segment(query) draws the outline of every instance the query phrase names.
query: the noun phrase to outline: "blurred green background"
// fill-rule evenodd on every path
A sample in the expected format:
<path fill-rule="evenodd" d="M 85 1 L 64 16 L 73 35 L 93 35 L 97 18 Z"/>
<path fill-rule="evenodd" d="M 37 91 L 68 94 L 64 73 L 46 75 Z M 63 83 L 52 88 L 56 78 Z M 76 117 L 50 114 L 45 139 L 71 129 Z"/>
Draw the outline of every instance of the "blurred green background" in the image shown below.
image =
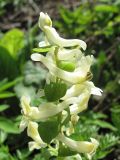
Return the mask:
<path fill-rule="evenodd" d="M 64 160 L 64 157 L 60 158 L 53 156 L 46 150 L 29 152 L 27 144 L 29 140 L 26 134 L 26 132 L 20 133 L 18 126 L 21 119 L 20 98 L 23 94 L 29 95 L 32 99 L 32 105 L 38 105 L 42 102 L 39 96 L 39 88 L 42 88 L 45 81 L 46 71 L 39 63 L 37 65 L 30 60 L 30 56 L 32 53 L 32 48 L 38 46 L 38 42 L 43 39 L 43 35 L 38 27 L 37 23 L 40 11 L 47 12 L 53 20 L 53 25 L 63 37 L 70 38 L 76 38 L 84 40 L 88 44 L 86 54 L 93 54 L 95 58 L 95 63 L 92 67 L 93 76 L 93 80 L 96 86 L 100 87 L 104 91 L 102 97 L 91 97 L 89 104 L 89 109 L 81 114 L 80 115 L 80 120 L 75 129 L 77 131 L 72 136 L 73 139 L 78 140 L 85 140 L 91 137 L 97 138 L 100 142 L 100 146 L 96 154 L 93 158 L 93 160 L 120 160 L 120 84 L 120 0 L 58 0 L 54 1 L 50 0 L 0 0 L 0 160 L 46 160 L 50 159 L 52 160 L 56 159 L 60 160 Z"/>

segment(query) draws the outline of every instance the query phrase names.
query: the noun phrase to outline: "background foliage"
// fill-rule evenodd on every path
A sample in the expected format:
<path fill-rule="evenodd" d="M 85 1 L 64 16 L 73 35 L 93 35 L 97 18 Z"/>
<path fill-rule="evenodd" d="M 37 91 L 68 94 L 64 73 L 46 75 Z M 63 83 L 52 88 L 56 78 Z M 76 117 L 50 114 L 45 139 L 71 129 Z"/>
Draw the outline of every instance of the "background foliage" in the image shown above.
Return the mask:
<path fill-rule="evenodd" d="M 97 138 L 100 142 L 100 146 L 96 154 L 93 159 L 95 160 L 102 159 L 107 160 L 120 159 L 120 106 L 119 102 L 120 98 L 120 74 L 119 70 L 120 66 L 120 16 L 119 10 L 120 6 L 120 0 L 113 1 L 111 0 L 98 0 L 94 1 L 82 1 L 72 7 L 68 7 L 66 5 L 58 5 L 58 8 L 59 13 L 57 17 L 51 16 L 56 20 L 54 24 L 62 36 L 69 38 L 79 38 L 86 41 L 88 45 L 88 48 L 86 54 L 92 53 L 96 58 L 95 63 L 92 67 L 92 71 L 94 76 L 93 79 L 94 83 L 99 87 L 103 89 L 103 96 L 99 98 L 97 97 L 92 97 L 89 103 L 89 110 L 81 114 L 80 115 L 80 120 L 75 129 L 77 131 L 71 137 L 76 140 L 85 140 L 91 137 Z M 20 134 L 18 126 L 21 118 L 20 110 L 19 99 L 23 93 L 31 96 L 33 105 L 39 105 L 41 101 L 38 88 L 42 88 L 44 83 L 45 77 L 47 71 L 39 64 L 35 64 L 30 61 L 30 55 L 33 47 L 37 47 L 37 43 L 41 40 L 43 36 L 40 32 L 37 26 L 37 20 L 35 25 L 33 17 L 27 21 L 31 23 L 25 24 L 22 20 L 18 23 L 22 24 L 18 29 L 14 23 L 12 29 L 4 27 L 3 26 L 6 16 L 12 13 L 7 9 L 11 6 L 14 10 L 15 15 L 17 8 L 27 7 L 28 3 L 25 1 L 8 1 L 0 0 L 0 17 L 2 20 L 3 24 L 0 23 L 1 28 L 0 33 L 0 160 L 26 160 L 31 159 L 33 160 L 62 159 L 67 154 L 69 157 L 70 153 L 63 150 L 59 151 L 59 155 L 61 158 L 56 158 L 53 152 L 45 150 L 30 152 L 29 153 L 27 144 L 28 138 L 25 132 Z M 34 7 L 40 3 L 36 1 L 32 3 Z M 49 0 L 48 5 L 52 2 Z M 54 11 L 57 10 L 55 7 Z M 38 19 L 38 12 L 37 17 Z"/>

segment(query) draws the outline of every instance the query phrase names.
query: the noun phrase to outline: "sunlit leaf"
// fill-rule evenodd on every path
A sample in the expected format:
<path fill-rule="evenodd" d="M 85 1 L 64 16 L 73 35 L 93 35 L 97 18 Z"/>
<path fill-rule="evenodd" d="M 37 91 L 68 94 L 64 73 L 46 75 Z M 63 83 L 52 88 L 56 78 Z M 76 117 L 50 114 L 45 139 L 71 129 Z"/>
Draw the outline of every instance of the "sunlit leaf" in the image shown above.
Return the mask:
<path fill-rule="evenodd" d="M 32 52 L 42 53 L 45 53 L 49 51 L 50 51 L 51 47 L 52 46 L 48 46 L 44 47 L 34 48 L 33 47 Z"/>
<path fill-rule="evenodd" d="M 9 98 L 15 96 L 15 93 L 6 91 L 7 92 L 4 92 L 0 93 L 0 99 L 7 98 Z"/>
<path fill-rule="evenodd" d="M 24 39 L 24 34 L 21 30 L 17 29 L 13 29 L 9 31 L 3 36 L 3 37 L 0 42 L 0 46 L 1 45 L 8 50 L 12 57 L 16 59 L 18 55 L 19 50 L 24 46 L 24 42 L 23 39 L 24 41 L 23 37 Z"/>
<path fill-rule="evenodd" d="M 117 6 L 111 5 L 105 4 L 107 5 L 102 4 L 100 5 L 96 5 L 95 7 L 95 11 L 100 12 L 108 12 L 115 13 L 119 11 L 117 10 L 119 10 Z"/>

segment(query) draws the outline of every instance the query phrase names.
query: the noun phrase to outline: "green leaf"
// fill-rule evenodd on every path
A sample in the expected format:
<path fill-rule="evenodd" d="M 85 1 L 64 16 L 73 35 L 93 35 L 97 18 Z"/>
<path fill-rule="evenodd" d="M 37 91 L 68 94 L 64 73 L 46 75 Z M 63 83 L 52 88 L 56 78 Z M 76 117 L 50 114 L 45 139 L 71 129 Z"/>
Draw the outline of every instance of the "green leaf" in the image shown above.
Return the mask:
<path fill-rule="evenodd" d="M 7 84 L 5 83 L 9 80 L 6 78 L 5 78 L 1 81 L 0 82 L 0 88 L 5 84 Z"/>
<path fill-rule="evenodd" d="M 20 150 L 18 149 L 16 150 L 17 156 L 19 159 L 20 160 L 24 160 L 28 159 L 28 158 L 31 153 L 31 151 L 30 153 L 28 148 L 25 148 L 21 149 Z"/>
<path fill-rule="evenodd" d="M 77 125 L 75 127 L 75 134 L 74 132 L 71 136 L 70 134 L 70 138 L 72 138 L 74 140 L 79 141 L 83 141 L 89 139 L 91 137 L 96 137 L 97 133 L 99 128 L 97 126 L 89 124 L 86 124 L 82 121 L 83 122 L 79 121 L 78 121 Z"/>
<path fill-rule="evenodd" d="M 4 83 L 0 88 L 0 92 L 1 92 L 15 85 L 19 80 L 19 78 L 18 78 L 14 80 L 13 81 Z"/>
<path fill-rule="evenodd" d="M 102 128 L 107 128 L 113 131 L 117 131 L 117 130 L 114 126 L 109 123 L 105 121 L 99 120 L 92 120 L 94 121 L 90 121 L 87 123 L 92 123 L 92 124 L 100 126 Z"/>
<path fill-rule="evenodd" d="M 49 51 L 50 51 L 51 47 L 51 45 L 44 47 L 34 48 L 33 47 L 32 52 L 45 53 Z"/>
<path fill-rule="evenodd" d="M 20 133 L 19 129 L 15 124 L 14 122 L 4 117 L 0 117 L 0 129 L 1 129 L 7 133 L 10 133 L 15 134 Z"/>
<path fill-rule="evenodd" d="M 116 106 L 112 107 L 111 111 L 112 119 L 113 124 L 117 127 L 119 134 L 120 132 L 120 105 L 114 105 Z"/>
<path fill-rule="evenodd" d="M 0 93 L 0 99 L 7 98 L 9 98 L 15 96 L 15 93 L 11 92 L 4 92 Z"/>
<path fill-rule="evenodd" d="M 24 41 L 23 37 L 24 39 L 24 34 L 21 30 L 17 29 L 13 29 L 9 31 L 8 31 L 3 37 L 0 42 L 1 47 L 2 46 L 9 51 L 10 55 L 15 59 L 17 58 L 18 54 L 18 53 L 23 46 L 24 46 L 24 42 L 23 39 Z"/>
<path fill-rule="evenodd" d="M 113 13 L 117 13 L 119 11 L 118 7 L 113 5 L 107 5 L 109 4 L 106 5 L 103 4 L 95 6 L 95 11 L 100 12 L 107 12 L 110 13 L 108 12 Z"/>
<path fill-rule="evenodd" d="M 40 122 L 39 124 L 39 128 L 38 129 L 41 137 L 44 142 L 48 143 L 52 142 L 50 141 L 57 136 L 59 132 L 60 127 L 57 119 L 55 117 L 54 119 L 44 122 Z"/>
<path fill-rule="evenodd" d="M 10 106 L 6 104 L 2 104 L 4 105 L 0 105 L 0 112 L 1 112 L 9 108 Z"/>
<path fill-rule="evenodd" d="M 108 133 L 100 137 L 100 147 L 101 151 L 103 149 L 108 149 L 113 146 L 117 144 L 119 137 L 114 135 L 113 133 Z"/>
<path fill-rule="evenodd" d="M 119 94 L 120 89 L 120 85 L 119 82 L 115 81 L 117 80 L 112 81 L 112 80 L 108 82 L 105 88 L 106 92 L 111 93 L 117 95 L 115 94 Z"/>
<path fill-rule="evenodd" d="M 110 133 L 109 134 L 101 135 L 99 140 L 100 144 L 95 155 L 94 156 L 95 159 L 94 160 L 100 159 L 104 159 L 109 153 L 113 151 L 113 147 L 116 145 L 117 145 L 119 137 L 116 137 L 114 134 Z"/>
<path fill-rule="evenodd" d="M 0 150 L 0 159 L 3 160 L 17 160 L 15 156 L 14 157 L 10 154 L 8 146 L 1 145 Z"/>
<path fill-rule="evenodd" d="M 6 78 L 7 76 L 9 79 L 13 79 L 17 77 L 16 76 L 18 75 L 18 69 L 16 61 L 15 61 L 6 49 L 1 46 L 0 47 L 0 79 L 2 79 L 2 80 Z"/>
<path fill-rule="evenodd" d="M 45 157 L 44 157 L 39 153 L 40 154 L 35 154 L 34 159 L 32 160 L 46 160 Z"/>
<path fill-rule="evenodd" d="M 73 22 L 73 18 L 74 18 L 72 13 L 70 11 L 63 7 L 60 8 L 60 13 L 63 20 L 69 25 Z"/>
<path fill-rule="evenodd" d="M 120 23 L 120 15 L 119 15 L 115 17 L 115 22 Z"/>
<path fill-rule="evenodd" d="M 7 138 L 7 133 L 2 130 L 0 130 L 0 144 L 4 143 L 4 142 Z"/>
<path fill-rule="evenodd" d="M 59 61 L 58 63 L 58 67 L 64 70 L 69 72 L 73 72 L 75 69 L 75 63 L 74 63 L 67 61 Z"/>
<path fill-rule="evenodd" d="M 44 89 L 45 95 L 48 101 L 52 102 L 53 101 L 57 101 L 58 100 L 65 95 L 67 88 L 66 84 L 64 83 L 57 83 L 51 82 L 50 84 L 46 84 Z"/>
<path fill-rule="evenodd" d="M 106 53 L 105 52 L 101 50 L 99 53 L 98 60 L 97 58 L 99 65 L 103 65 L 106 61 L 107 57 L 106 58 Z"/>
<path fill-rule="evenodd" d="M 100 150 L 102 151 L 97 150 L 97 152 L 95 156 L 95 160 L 99 159 L 103 159 L 104 158 L 114 150 L 110 149 L 108 150 Z"/>

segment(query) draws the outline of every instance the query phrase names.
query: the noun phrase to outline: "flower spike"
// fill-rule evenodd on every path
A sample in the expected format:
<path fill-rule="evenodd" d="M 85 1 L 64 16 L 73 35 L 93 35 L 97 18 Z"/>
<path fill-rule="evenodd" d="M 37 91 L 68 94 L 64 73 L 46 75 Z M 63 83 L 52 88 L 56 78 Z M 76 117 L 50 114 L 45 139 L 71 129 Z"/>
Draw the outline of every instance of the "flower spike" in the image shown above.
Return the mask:
<path fill-rule="evenodd" d="M 82 160 L 80 153 L 82 153 L 86 155 L 88 159 L 92 160 L 91 159 L 95 153 L 100 143 L 95 139 L 89 137 L 91 141 L 76 141 L 66 136 L 69 136 L 76 132 L 75 126 L 79 120 L 79 113 L 87 109 L 89 100 L 91 95 L 102 96 L 102 90 L 94 85 L 92 78 L 91 67 L 94 62 L 94 58 L 93 55 L 86 55 L 81 51 L 85 51 L 87 47 L 86 43 L 82 40 L 78 39 L 65 39 L 60 36 L 52 25 L 52 21 L 47 13 L 40 12 L 39 22 L 38 23 L 40 28 L 43 32 L 45 36 L 44 40 L 38 43 L 40 48 L 36 49 L 38 53 L 34 53 L 31 55 L 31 59 L 36 62 L 40 62 L 47 68 L 48 72 L 46 78 L 46 84 L 40 89 L 39 97 L 44 101 L 40 101 L 39 106 L 31 106 L 30 99 L 31 98 L 23 96 L 21 99 L 22 114 L 23 114 L 20 126 L 22 132 L 26 127 L 28 136 L 33 139 L 28 144 L 30 150 L 45 148 L 52 152 L 52 154 L 58 155 L 58 152 L 61 146 L 68 147 L 71 151 L 75 151 L 76 155 L 70 156 L 78 160 Z M 53 143 L 55 147 L 53 148 L 50 143 Z M 41 54 L 41 52 L 45 52 L 45 54 Z M 70 159 L 69 155 L 66 159 Z"/>

